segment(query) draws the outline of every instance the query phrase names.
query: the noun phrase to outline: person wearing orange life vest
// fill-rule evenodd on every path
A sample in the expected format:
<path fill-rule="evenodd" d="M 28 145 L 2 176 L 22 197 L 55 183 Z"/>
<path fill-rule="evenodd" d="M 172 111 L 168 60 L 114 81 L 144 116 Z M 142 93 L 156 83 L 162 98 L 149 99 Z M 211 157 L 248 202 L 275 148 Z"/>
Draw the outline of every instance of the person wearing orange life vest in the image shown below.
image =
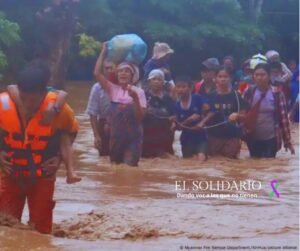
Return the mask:
<path fill-rule="evenodd" d="M 53 196 L 55 185 L 55 173 L 58 168 L 59 162 L 57 161 L 60 151 L 60 146 L 63 139 L 66 143 L 71 141 L 69 134 L 76 134 L 78 126 L 71 109 L 66 103 L 49 125 L 42 125 L 40 122 L 46 109 L 57 100 L 57 94 L 53 92 L 47 92 L 46 86 L 50 76 L 48 67 L 43 64 L 36 65 L 29 65 L 20 73 L 18 83 L 17 82 L 20 97 L 23 107 L 22 109 L 16 105 L 13 99 L 5 92 L 0 95 L 0 176 L 1 180 L 0 185 L 0 213 L 12 216 L 20 220 L 26 199 L 28 203 L 30 223 L 36 230 L 42 233 L 50 233 L 52 229 L 52 216 L 55 203 L 53 200 Z M 65 161 L 67 165 L 72 165 L 72 160 L 71 151 L 66 149 L 71 149 L 71 144 L 65 144 Z"/>
<path fill-rule="evenodd" d="M 40 121 L 40 125 L 50 125 L 56 116 L 58 112 L 59 112 L 66 102 L 66 98 L 67 94 L 64 90 L 57 90 L 52 87 L 47 87 L 47 91 L 56 93 L 57 95 L 55 102 L 50 102 L 49 106 L 43 112 L 42 118 Z M 75 139 L 76 135 L 69 135 L 63 134 L 61 138 L 60 151 L 62 160 L 65 165 L 67 173 L 66 182 L 69 184 L 75 183 L 81 181 L 81 178 L 76 175 L 73 167 L 73 163 L 66 163 L 65 159 L 68 158 L 68 152 L 72 150 L 70 147 Z M 17 85 L 7 85 L 7 91 L 11 98 L 14 102 L 17 107 L 20 107 L 20 110 L 24 108 L 22 102 Z M 30 64 L 42 63 L 37 61 L 34 61 Z M 75 125 L 76 129 L 78 126 L 76 123 Z"/>

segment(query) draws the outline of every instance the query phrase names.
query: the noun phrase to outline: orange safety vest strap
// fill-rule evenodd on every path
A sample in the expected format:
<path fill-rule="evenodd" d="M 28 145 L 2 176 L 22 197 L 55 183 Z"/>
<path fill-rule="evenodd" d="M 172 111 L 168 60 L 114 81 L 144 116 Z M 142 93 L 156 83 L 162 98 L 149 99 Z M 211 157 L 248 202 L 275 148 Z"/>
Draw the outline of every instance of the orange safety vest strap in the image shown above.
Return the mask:
<path fill-rule="evenodd" d="M 48 143 L 50 142 L 53 135 L 53 125 L 45 126 L 40 125 L 40 120 L 44 111 L 48 108 L 50 104 L 55 102 L 57 97 L 57 93 L 48 93 L 34 117 L 29 122 L 26 128 L 23 129 L 14 103 L 10 96 L 6 93 L 2 93 L 0 96 L 1 128 L 3 132 L 2 137 L 2 146 L 0 147 L 11 155 L 11 161 L 13 165 L 13 169 L 15 176 L 42 176 L 43 172 L 39 165 L 43 162 L 43 156 L 48 147 Z M 59 151 L 59 146 L 58 144 L 55 151 Z"/>

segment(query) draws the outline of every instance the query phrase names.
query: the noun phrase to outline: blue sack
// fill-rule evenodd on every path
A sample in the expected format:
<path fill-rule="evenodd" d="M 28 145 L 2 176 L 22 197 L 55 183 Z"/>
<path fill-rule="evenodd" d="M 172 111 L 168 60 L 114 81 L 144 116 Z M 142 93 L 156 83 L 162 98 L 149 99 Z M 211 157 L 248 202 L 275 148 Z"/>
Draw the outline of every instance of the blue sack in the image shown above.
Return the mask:
<path fill-rule="evenodd" d="M 113 37 L 109 42 L 108 40 L 107 49 L 107 59 L 111 61 L 116 64 L 120 64 L 119 63 L 124 61 L 138 65 L 144 60 L 147 54 L 147 46 L 146 44 L 138 35 L 134 34 L 124 34 L 122 35 L 117 35 Z"/>

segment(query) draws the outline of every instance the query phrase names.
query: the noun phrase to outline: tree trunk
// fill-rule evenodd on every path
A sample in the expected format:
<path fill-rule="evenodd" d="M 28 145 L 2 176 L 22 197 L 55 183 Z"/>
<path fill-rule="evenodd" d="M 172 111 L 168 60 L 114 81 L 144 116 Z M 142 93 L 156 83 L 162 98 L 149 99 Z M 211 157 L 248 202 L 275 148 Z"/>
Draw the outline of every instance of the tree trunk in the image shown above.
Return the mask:
<path fill-rule="evenodd" d="M 77 14 L 78 0 L 53 0 L 53 3 L 42 11 L 37 13 L 37 17 L 40 19 L 43 31 L 45 37 L 46 49 L 47 52 L 45 57 L 49 64 L 50 71 L 51 75 L 50 80 L 50 84 L 55 87 L 59 89 L 63 89 L 68 67 L 68 59 L 70 44 L 71 46 L 72 37 L 75 31 L 77 23 Z"/>
<path fill-rule="evenodd" d="M 59 89 L 63 89 L 64 88 L 64 84 L 66 77 L 68 65 L 68 59 L 70 44 L 71 44 L 72 34 L 70 31 L 69 34 L 65 34 L 57 39 L 56 43 L 52 45 L 52 48 L 50 49 L 48 61 L 51 75 L 49 83 L 50 85 L 55 87 Z"/>
<path fill-rule="evenodd" d="M 262 5 L 263 7 L 264 0 L 249 0 L 249 7 L 250 17 L 256 22 L 257 22 L 261 14 L 262 10 Z"/>

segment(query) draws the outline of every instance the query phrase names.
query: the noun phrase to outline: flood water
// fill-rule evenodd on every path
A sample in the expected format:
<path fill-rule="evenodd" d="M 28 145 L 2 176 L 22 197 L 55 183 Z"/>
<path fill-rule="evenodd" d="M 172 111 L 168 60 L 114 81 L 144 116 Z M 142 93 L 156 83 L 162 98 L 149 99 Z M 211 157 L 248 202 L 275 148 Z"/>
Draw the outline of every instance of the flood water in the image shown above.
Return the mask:
<path fill-rule="evenodd" d="M 197 250 L 210 250 L 203 246 L 233 246 L 238 248 L 232 250 L 256 250 L 250 247 L 255 246 L 276 247 L 290 246 L 296 248 L 291 250 L 299 250 L 299 140 L 298 128 L 293 124 L 293 139 L 297 154 L 293 156 L 283 150 L 279 154 L 277 159 L 250 160 L 244 147 L 239 160 L 232 160 L 224 158 L 214 158 L 201 165 L 194 160 L 184 160 L 176 156 L 141 160 L 138 168 L 122 166 L 111 166 L 107 158 L 99 158 L 97 151 L 93 147 L 93 137 L 88 118 L 84 113 L 91 84 L 77 84 L 68 87 L 69 95 L 69 102 L 75 111 L 81 127 L 74 146 L 77 158 L 78 172 L 83 178 L 82 182 L 72 185 L 66 185 L 63 167 L 59 170 L 55 195 L 56 205 L 54 212 L 54 235 L 43 235 L 23 229 L 0 226 L 0 250 L 151 250 L 185 250 L 189 247 L 193 247 Z M 216 181 L 238 182 L 252 179 L 261 185 L 261 189 L 240 192 L 234 191 L 224 194 L 236 194 L 231 197 L 222 196 L 215 191 L 202 191 L 201 194 L 215 194 L 209 198 L 192 198 L 187 195 L 192 193 L 200 195 L 191 190 L 193 181 Z M 280 197 L 269 197 L 272 189 L 269 183 L 273 180 L 277 180 Z M 178 191 L 184 180 L 190 191 Z M 173 144 L 177 155 L 180 155 L 178 141 Z M 28 213 L 25 209 L 23 224 L 28 220 Z M 178 193 L 187 194 L 183 197 L 177 198 Z"/>

